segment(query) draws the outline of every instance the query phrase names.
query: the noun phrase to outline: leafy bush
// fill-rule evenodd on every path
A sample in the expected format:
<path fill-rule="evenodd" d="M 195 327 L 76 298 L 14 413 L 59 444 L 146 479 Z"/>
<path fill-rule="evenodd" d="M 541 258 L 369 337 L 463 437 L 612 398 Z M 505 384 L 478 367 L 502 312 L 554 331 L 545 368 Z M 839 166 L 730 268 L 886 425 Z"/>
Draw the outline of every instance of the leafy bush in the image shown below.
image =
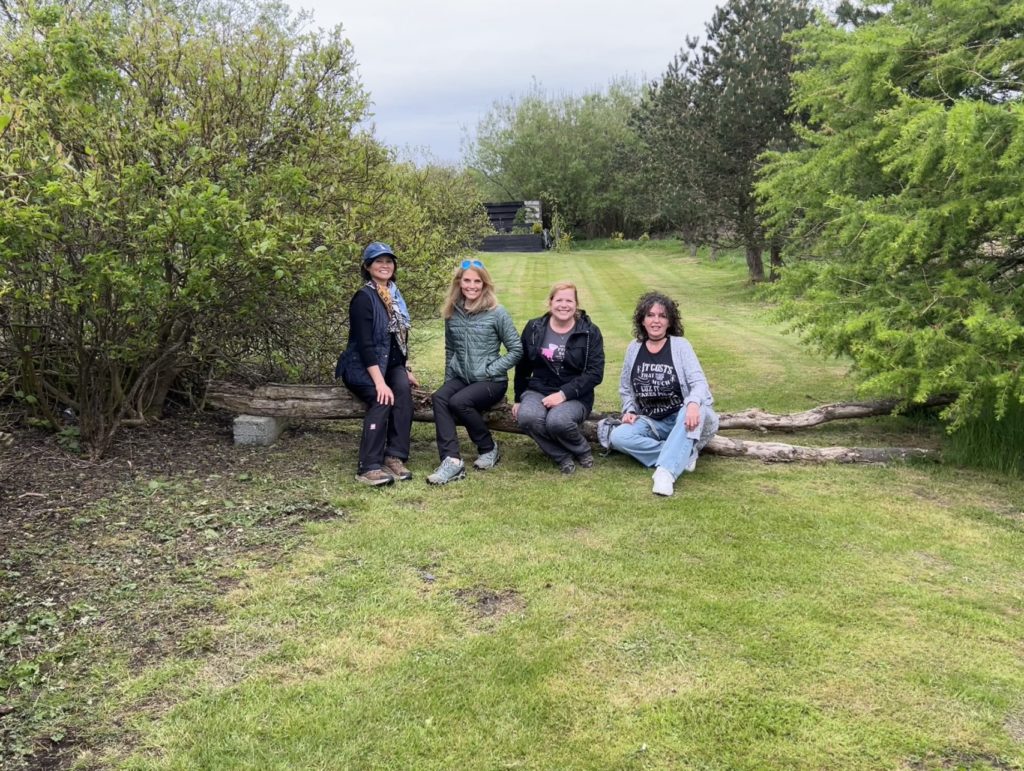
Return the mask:
<path fill-rule="evenodd" d="M 470 246 L 485 226 L 471 186 L 452 171 L 395 166 L 387 149 L 357 129 L 368 108 L 350 45 L 340 31 L 307 33 L 282 3 L 251 4 L 230 0 L 222 3 L 142 5 L 129 15 L 94 4 L 12 8 L 3 29 L 7 41 L 0 76 L 5 88 L 0 110 L 0 360 L 34 413 L 58 430 L 60 410 L 67 405 L 78 413 L 82 441 L 94 457 L 102 454 L 119 426 L 157 412 L 171 386 L 185 377 L 200 382 L 215 370 L 246 368 L 252 376 L 325 377 L 342 342 L 348 297 L 358 282 L 358 254 L 367 240 L 387 239 L 400 254 L 400 277 L 412 303 L 433 302 L 454 255 Z"/>

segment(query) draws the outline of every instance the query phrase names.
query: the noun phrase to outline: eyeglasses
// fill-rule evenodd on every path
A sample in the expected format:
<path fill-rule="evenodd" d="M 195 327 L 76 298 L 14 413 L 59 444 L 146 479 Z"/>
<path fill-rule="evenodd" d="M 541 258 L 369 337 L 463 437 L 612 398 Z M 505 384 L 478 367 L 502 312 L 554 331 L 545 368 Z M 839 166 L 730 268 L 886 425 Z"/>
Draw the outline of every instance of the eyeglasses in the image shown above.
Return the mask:
<path fill-rule="evenodd" d="M 484 269 L 484 264 L 480 260 L 474 259 L 468 259 L 462 261 L 461 265 L 461 269 L 465 270 L 472 267 Z"/>

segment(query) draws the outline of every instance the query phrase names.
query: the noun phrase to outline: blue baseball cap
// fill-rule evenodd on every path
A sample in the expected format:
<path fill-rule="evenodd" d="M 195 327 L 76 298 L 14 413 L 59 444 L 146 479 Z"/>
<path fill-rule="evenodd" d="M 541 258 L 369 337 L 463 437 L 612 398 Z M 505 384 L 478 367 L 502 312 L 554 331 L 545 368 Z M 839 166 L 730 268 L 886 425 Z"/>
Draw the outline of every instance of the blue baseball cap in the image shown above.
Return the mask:
<path fill-rule="evenodd" d="M 364 265 L 371 263 L 377 258 L 383 256 L 389 256 L 397 263 L 397 258 L 392 249 L 388 244 L 377 241 L 373 241 L 364 250 L 362 257 L 362 261 Z"/>

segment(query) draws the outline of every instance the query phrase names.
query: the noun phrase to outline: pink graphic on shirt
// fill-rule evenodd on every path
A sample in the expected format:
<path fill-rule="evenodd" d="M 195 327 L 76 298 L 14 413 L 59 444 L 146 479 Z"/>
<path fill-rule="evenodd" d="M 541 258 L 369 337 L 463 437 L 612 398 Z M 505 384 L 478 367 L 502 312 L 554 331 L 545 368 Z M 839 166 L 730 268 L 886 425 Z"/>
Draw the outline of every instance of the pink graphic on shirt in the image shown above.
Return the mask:
<path fill-rule="evenodd" d="M 550 344 L 545 348 L 541 349 L 540 354 L 545 358 L 549 360 L 553 360 L 556 353 L 558 349 L 558 346 L 554 344 Z"/>

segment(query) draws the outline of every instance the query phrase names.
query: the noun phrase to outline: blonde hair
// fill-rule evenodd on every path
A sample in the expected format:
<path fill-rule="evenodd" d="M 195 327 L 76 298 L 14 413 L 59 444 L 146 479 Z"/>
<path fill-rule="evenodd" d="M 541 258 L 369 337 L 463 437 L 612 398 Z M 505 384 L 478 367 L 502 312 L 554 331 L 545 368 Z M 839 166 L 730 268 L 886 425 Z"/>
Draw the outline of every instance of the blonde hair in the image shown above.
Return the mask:
<path fill-rule="evenodd" d="M 454 313 L 455 307 L 461 303 L 465 312 L 470 314 L 477 313 L 495 308 L 498 304 L 492 279 L 488 271 L 478 260 L 473 260 L 474 264 L 466 268 L 458 267 L 453 276 L 449 289 L 441 307 L 441 314 L 444 319 L 450 319 Z M 462 276 L 469 270 L 476 272 L 483 282 L 483 288 L 479 297 L 474 302 L 466 302 L 463 297 L 460 284 Z"/>
<path fill-rule="evenodd" d="M 557 293 L 564 290 L 572 290 L 574 295 L 574 301 L 579 305 L 578 290 L 574 283 L 566 281 L 562 281 L 553 285 L 549 293 L 548 298 L 549 305 Z"/>

